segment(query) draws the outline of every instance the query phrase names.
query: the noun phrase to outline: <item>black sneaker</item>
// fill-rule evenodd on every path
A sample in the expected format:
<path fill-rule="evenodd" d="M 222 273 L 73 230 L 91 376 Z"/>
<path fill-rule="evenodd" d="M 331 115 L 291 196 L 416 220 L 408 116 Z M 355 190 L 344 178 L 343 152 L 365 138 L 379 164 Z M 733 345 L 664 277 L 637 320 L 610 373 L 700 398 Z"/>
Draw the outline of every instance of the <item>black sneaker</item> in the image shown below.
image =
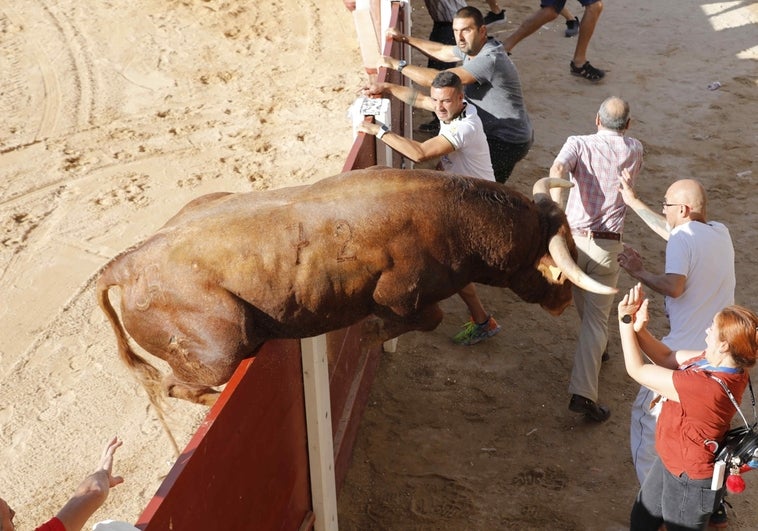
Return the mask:
<path fill-rule="evenodd" d="M 565 37 L 571 37 L 577 35 L 579 31 L 580 22 L 577 16 L 572 20 L 567 20 L 566 23 Z"/>
<path fill-rule="evenodd" d="M 604 422 L 610 417 L 611 412 L 606 406 L 602 406 L 589 399 L 586 398 L 579 395 L 573 394 L 569 404 L 569 410 L 579 413 L 584 413 L 587 418 L 599 423 Z"/>
<path fill-rule="evenodd" d="M 489 26 L 495 24 L 505 23 L 507 20 L 505 9 L 503 9 L 498 15 L 490 11 L 487 14 L 484 18 L 484 25 Z"/>
<path fill-rule="evenodd" d="M 711 514 L 709 521 L 709 527 L 720 528 L 726 528 L 728 525 L 728 517 L 726 511 L 725 503 L 723 500 L 719 505 L 716 511 Z"/>

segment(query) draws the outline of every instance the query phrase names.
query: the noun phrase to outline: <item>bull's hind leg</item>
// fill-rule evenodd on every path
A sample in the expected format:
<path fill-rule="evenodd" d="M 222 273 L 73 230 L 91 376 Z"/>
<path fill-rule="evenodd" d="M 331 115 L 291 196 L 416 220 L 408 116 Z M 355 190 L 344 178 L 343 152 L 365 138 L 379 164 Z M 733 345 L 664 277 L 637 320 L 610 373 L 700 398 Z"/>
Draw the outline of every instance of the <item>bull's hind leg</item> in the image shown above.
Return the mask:
<path fill-rule="evenodd" d="M 156 303 L 143 310 L 128 307 L 123 310 L 124 322 L 131 335 L 144 349 L 167 362 L 174 372 L 163 380 L 164 390 L 170 396 L 206 405 L 214 404 L 219 393 L 214 387 L 226 384 L 242 360 L 253 355 L 263 341 L 254 336 L 251 312 L 244 302 L 221 288 L 201 293 L 199 289 L 193 293 L 192 306 L 172 293 L 171 305 Z"/>
<path fill-rule="evenodd" d="M 207 406 L 214 405 L 220 393 L 217 389 L 207 386 L 192 384 L 180 380 L 172 373 L 164 378 L 163 382 L 163 386 L 167 395 L 174 398 L 181 399 Z"/>
<path fill-rule="evenodd" d="M 251 344 L 246 328 L 251 321 L 242 306 L 231 320 L 231 314 L 215 315 L 202 315 L 202 327 L 190 327 L 198 323 L 187 323 L 172 335 L 170 348 L 172 355 L 167 359 L 174 373 L 166 377 L 163 382 L 168 396 L 210 406 L 217 400 L 219 391 L 213 388 L 224 384 L 229 380 L 241 361 L 254 354 L 261 342 Z"/>

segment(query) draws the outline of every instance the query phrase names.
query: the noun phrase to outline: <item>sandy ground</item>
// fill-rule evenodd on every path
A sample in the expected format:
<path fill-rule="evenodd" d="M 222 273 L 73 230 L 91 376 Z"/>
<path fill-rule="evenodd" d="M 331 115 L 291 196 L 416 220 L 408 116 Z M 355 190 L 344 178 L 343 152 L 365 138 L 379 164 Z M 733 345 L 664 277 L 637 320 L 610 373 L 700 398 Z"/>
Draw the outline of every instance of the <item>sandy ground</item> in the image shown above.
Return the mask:
<path fill-rule="evenodd" d="M 592 424 L 568 410 L 568 386 L 578 319 L 572 307 L 558 319 L 502 290 L 482 288 L 480 295 L 505 329 L 498 337 L 473 347 L 455 347 L 449 339 L 467 318 L 464 303 L 455 298 L 445 302 L 446 319 L 435 332 L 402 336 L 396 354 L 385 354 L 370 399 L 339 505 L 341 528 L 355 530 L 519 529 L 612 530 L 628 528 L 629 510 L 639 485 L 631 462 L 628 439 L 630 407 L 638 388 L 625 373 L 614 326 L 610 343 L 610 358 L 600 375 L 601 402 L 610 406 L 613 415 L 605 425 Z M 758 5 L 748 2 L 720 3 L 635 1 L 608 1 L 590 47 L 589 60 L 608 71 L 606 80 L 595 86 L 567 73 L 575 41 L 564 37 L 565 22 L 560 18 L 519 44 L 513 52 L 536 131 L 536 144 L 508 182 L 528 194 L 533 181 L 544 175 L 568 135 L 593 132 L 596 109 L 606 96 L 617 93 L 632 102 L 632 134 L 645 145 L 645 163 L 637 191 L 651 205 L 659 205 L 669 184 L 676 178 L 696 177 L 709 189 L 710 216 L 729 225 L 736 249 L 737 302 L 758 309 L 756 282 L 758 181 L 755 115 L 757 107 Z M 662 270 L 665 244 L 630 212 L 624 239 L 643 253 L 651 269 Z M 758 477 L 747 474 L 748 491 L 729 498 L 734 507 L 729 529 L 757 529 Z M 506 2 L 509 23 L 492 28 L 491 34 L 506 36 L 537 6 L 537 1 Z M 414 34 L 426 37 L 431 29 L 422 1 L 414 1 Z M 657 332 L 667 332 L 661 295 L 651 296 Z M 630 288 L 632 279 L 622 272 L 620 288 Z M 568 8 L 581 15 L 581 5 L 570 1 Z M 714 92 L 706 88 L 714 80 L 723 86 Z M 487 10 L 484 1 L 468 3 Z M 426 122 L 431 115 L 422 114 L 416 122 Z M 426 59 L 417 56 L 413 62 L 424 65 Z"/>
<path fill-rule="evenodd" d="M 127 477 L 94 519 L 113 518 L 134 522 L 172 465 L 173 453 L 142 392 L 117 358 L 113 335 L 94 299 L 92 277 L 109 258 L 152 233 L 190 199 L 212 191 L 246 191 L 313 181 L 340 172 L 354 138 L 346 112 L 364 79 L 350 17 L 340 2 L 302 1 L 292 5 L 264 2 L 145 0 L 94 2 L 35 0 L 20 2 L 0 0 L 0 110 L 4 121 L 0 133 L 0 451 L 0 494 L 16 508 L 19 529 L 28 530 L 51 516 L 96 463 L 106 440 L 116 433 L 125 440 L 117 455 L 116 472 Z M 206 411 L 201 407 L 173 401 L 171 426 L 183 447 Z"/>
<path fill-rule="evenodd" d="M 92 283 L 96 271 L 110 258 L 153 232 L 190 199 L 212 191 L 244 191 L 311 182 L 340 171 L 353 138 L 346 112 L 364 78 L 350 17 L 338 0 L 282 3 L 181 0 L 116 0 L 83 3 L 71 0 L 0 1 L 0 112 L 0 294 L 0 493 L 17 511 L 18 529 L 30 529 L 53 514 L 96 461 L 107 438 L 118 433 L 126 442 L 117 455 L 116 472 L 127 477 L 95 517 L 134 521 L 171 466 L 173 453 L 141 390 L 117 359 L 112 333 L 94 301 Z M 384 356 L 339 505 L 342 529 L 623 529 L 636 485 L 627 447 L 629 407 L 636 388 L 624 374 L 615 334 L 601 380 L 602 401 L 610 405 L 614 416 L 603 426 L 590 425 L 568 412 L 566 390 L 577 318 L 572 308 L 558 319 L 519 301 L 508 291 L 482 288 L 483 299 L 506 328 L 496 339 L 472 348 L 454 347 L 448 339 L 467 316 L 459 300 L 446 301 L 447 318 L 435 333 L 404 335 L 396 353 Z M 711 216 L 729 224 L 737 250 L 738 302 L 756 308 L 756 162 L 756 4 L 740 1 L 716 4 L 642 1 L 609 2 L 592 43 L 590 60 L 609 71 L 607 80 L 595 86 L 567 74 L 573 40 L 564 39 L 561 19 L 526 40 L 514 51 L 537 136 L 536 146 L 515 172 L 510 183 L 525 192 L 543 174 L 568 134 L 591 132 L 597 105 L 609 94 L 619 94 L 631 100 L 635 120 L 632 133 L 646 144 L 646 160 L 639 193 L 656 204 L 673 178 L 699 177 L 710 190 Z M 653 268 L 662 264 L 664 244 L 630 216 L 625 239 L 644 253 Z M 206 409 L 173 401 L 170 422 L 181 445 L 188 441 Z M 758 526 L 754 491 L 757 479 L 748 475 L 748 493 L 733 497 L 735 530 Z M 496 35 L 512 30 L 537 4 L 522 0 L 507 6 L 510 22 L 494 29 Z M 429 22 L 421 2 L 413 1 L 416 34 L 428 36 Z M 666 331 L 659 296 L 653 302 L 660 332 Z M 711 92 L 705 86 L 718 79 L 723 87 Z"/>

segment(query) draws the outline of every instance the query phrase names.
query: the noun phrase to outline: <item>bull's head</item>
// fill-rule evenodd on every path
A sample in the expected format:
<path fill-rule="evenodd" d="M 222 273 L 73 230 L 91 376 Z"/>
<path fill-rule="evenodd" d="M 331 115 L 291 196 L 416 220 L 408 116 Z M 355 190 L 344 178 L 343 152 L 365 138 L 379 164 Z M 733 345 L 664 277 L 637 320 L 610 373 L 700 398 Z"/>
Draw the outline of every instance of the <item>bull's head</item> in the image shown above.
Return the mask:
<path fill-rule="evenodd" d="M 574 185 L 565 179 L 543 178 L 536 182 L 533 188 L 534 201 L 542 211 L 547 226 L 546 231 L 548 238 L 548 254 L 541 257 L 531 272 L 532 279 L 526 279 L 532 290 L 530 294 L 545 310 L 554 315 L 559 315 L 570 305 L 572 298 L 572 284 L 591 292 L 602 294 L 615 294 L 617 289 L 601 284 L 582 271 L 576 263 L 576 250 L 565 215 L 558 205 L 549 196 L 549 187 L 559 187 L 569 188 Z M 542 286 L 541 293 L 533 293 L 535 286 Z"/>

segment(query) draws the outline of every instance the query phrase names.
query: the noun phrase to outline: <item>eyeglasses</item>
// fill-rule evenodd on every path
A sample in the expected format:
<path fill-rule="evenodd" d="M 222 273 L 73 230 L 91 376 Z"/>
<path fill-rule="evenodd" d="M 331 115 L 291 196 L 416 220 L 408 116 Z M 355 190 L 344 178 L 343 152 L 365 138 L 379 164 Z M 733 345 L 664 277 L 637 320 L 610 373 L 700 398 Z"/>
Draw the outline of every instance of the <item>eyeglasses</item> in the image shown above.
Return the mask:
<path fill-rule="evenodd" d="M 662 203 L 662 207 L 664 208 L 672 206 L 688 206 L 685 204 L 677 204 L 667 203 L 665 199 Z"/>

